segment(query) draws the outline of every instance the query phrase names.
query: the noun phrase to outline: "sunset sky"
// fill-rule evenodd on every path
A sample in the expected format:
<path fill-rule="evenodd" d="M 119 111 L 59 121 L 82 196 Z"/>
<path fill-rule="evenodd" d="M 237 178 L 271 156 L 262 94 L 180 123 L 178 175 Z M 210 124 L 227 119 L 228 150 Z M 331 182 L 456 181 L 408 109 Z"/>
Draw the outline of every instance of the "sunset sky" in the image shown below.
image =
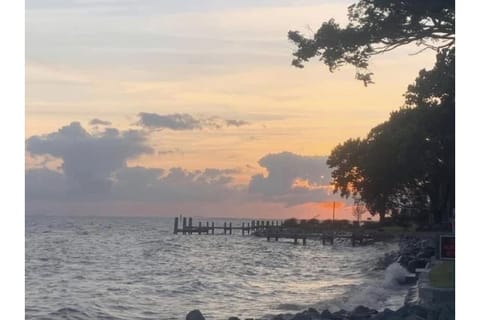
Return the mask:
<path fill-rule="evenodd" d="M 386 120 L 390 112 L 402 106 L 404 93 L 421 68 L 430 68 L 434 62 L 434 52 L 427 51 L 414 56 L 419 49 L 411 45 L 374 58 L 371 63 L 375 84 L 366 87 L 354 78 L 355 70 L 347 66 L 332 74 L 323 64 L 311 60 L 303 70 L 290 66 L 294 45 L 287 40 L 287 32 L 294 29 L 310 35 L 326 20 L 333 18 L 342 23 L 346 22 L 347 7 L 353 1 L 285 1 L 281 0 L 257 1 L 59 0 L 26 0 L 26 214 L 98 215 L 221 216 L 280 218 L 330 218 L 332 201 L 345 201 L 332 194 L 329 171 L 325 161 L 333 147 L 349 138 L 365 136 L 372 127 Z M 353 219 L 349 202 L 337 205 L 337 217 Z"/>

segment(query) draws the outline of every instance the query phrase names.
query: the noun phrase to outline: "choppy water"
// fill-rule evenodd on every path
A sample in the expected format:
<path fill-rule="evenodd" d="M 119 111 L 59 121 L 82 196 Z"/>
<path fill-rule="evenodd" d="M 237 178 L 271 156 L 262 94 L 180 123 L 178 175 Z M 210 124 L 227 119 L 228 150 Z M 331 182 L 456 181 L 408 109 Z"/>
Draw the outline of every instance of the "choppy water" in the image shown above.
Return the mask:
<path fill-rule="evenodd" d="M 256 317 L 296 311 L 311 306 L 323 308 L 352 308 L 359 304 L 380 309 L 387 307 L 394 308 L 402 305 L 405 289 L 385 283 L 384 271 L 373 271 L 374 259 L 395 248 L 391 243 L 352 248 L 347 242 L 324 246 L 319 242 L 311 241 L 305 246 L 295 246 L 290 242 L 268 242 L 264 239 L 240 235 L 172 235 L 173 218 L 102 218 L 26 217 L 26 319 L 183 319 L 191 309 L 200 309 L 208 319 L 226 319 L 230 316 Z M 215 224 L 223 225 L 221 218 Z"/>

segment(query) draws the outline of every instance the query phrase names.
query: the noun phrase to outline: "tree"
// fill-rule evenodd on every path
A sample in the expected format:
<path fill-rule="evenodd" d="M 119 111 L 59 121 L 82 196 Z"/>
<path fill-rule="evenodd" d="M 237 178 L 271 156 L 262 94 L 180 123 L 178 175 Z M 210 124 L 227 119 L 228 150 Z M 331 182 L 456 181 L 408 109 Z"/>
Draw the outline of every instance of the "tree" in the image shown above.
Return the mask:
<path fill-rule="evenodd" d="M 373 83 L 372 78 L 373 73 L 368 70 L 369 60 L 372 56 L 393 50 L 398 47 L 412 43 L 422 47 L 421 51 L 428 49 L 439 50 L 445 48 L 453 48 L 455 41 L 455 0 L 362 0 L 348 7 L 348 15 L 349 23 L 343 28 L 333 19 L 323 23 L 316 33 L 310 38 L 305 37 L 298 31 L 289 31 L 288 38 L 299 48 L 293 53 L 295 57 L 292 62 L 293 66 L 304 68 L 303 63 L 316 56 L 332 71 L 346 64 L 352 65 L 357 68 L 356 78 L 363 81 L 365 85 Z"/>
<path fill-rule="evenodd" d="M 405 95 L 405 106 L 399 110 L 391 113 L 389 120 L 373 128 L 365 139 L 350 139 L 334 148 L 327 162 L 332 170 L 334 192 L 339 192 L 342 197 L 358 196 L 373 216 L 378 214 L 382 222 L 387 214 L 396 215 L 416 212 L 418 217 L 428 215 L 431 222 L 438 223 L 452 214 L 455 202 L 455 0 L 360 0 L 347 8 L 349 22 L 344 28 L 332 19 L 323 23 L 311 39 L 296 31 L 289 31 L 289 39 L 297 46 L 292 64 L 297 67 L 303 68 L 305 62 L 314 57 L 326 64 L 331 72 L 346 64 L 354 66 L 357 70 L 356 78 L 363 81 L 365 85 L 372 83 L 372 73 L 368 69 L 370 58 L 408 44 L 414 43 L 423 50 L 432 49 L 437 51 L 436 65 L 430 70 L 421 70 L 414 84 L 410 85 Z"/>
<path fill-rule="evenodd" d="M 455 204 L 455 151 L 454 62 L 452 50 L 444 50 L 437 55 L 437 62 L 431 70 L 421 70 L 414 84 L 407 89 L 405 106 L 399 110 L 392 112 L 389 120 L 371 129 L 366 139 L 350 139 L 334 148 L 327 161 L 328 166 L 333 169 L 332 173 L 334 192 L 339 192 L 342 197 L 356 196 L 361 200 L 372 214 L 379 214 L 381 222 L 387 214 L 396 214 L 416 212 L 419 217 L 426 212 L 430 218 L 430 223 L 440 223 L 452 215 Z"/>
<path fill-rule="evenodd" d="M 353 206 L 352 209 L 352 214 L 357 220 L 358 226 L 360 223 L 361 218 L 367 211 L 367 209 L 365 205 L 359 201 L 355 201 Z"/>

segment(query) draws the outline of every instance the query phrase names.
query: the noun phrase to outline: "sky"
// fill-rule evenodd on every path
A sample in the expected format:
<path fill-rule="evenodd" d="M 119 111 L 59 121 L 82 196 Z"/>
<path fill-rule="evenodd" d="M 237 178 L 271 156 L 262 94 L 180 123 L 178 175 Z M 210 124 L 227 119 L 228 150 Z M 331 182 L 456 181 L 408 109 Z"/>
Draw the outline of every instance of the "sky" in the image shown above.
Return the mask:
<path fill-rule="evenodd" d="M 374 58 L 371 63 L 375 84 L 366 87 L 354 78 L 355 71 L 348 66 L 331 74 L 324 65 L 313 60 L 302 70 L 291 66 L 294 45 L 286 37 L 290 29 L 311 35 L 324 21 L 333 18 L 344 25 L 349 1 L 259 1 L 77 0 L 26 0 L 25 146 L 26 150 L 26 213 L 33 215 L 69 215 L 174 216 L 179 214 L 197 216 L 279 218 L 331 218 L 334 200 L 338 218 L 352 219 L 351 202 L 333 194 L 330 182 L 330 170 L 325 162 L 333 147 L 349 138 L 364 137 L 372 127 L 388 119 L 390 112 L 402 106 L 404 92 L 422 68 L 432 68 L 435 53 L 428 51 L 415 55 L 419 48 L 408 46 Z"/>

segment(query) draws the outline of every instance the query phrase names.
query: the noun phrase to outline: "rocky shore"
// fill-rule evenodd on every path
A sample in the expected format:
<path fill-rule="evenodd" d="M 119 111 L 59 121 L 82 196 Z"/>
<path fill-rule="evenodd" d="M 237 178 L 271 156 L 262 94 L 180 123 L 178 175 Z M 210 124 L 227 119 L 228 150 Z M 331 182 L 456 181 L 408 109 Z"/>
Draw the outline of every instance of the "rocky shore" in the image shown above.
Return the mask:
<path fill-rule="evenodd" d="M 295 314 L 277 315 L 270 320 L 451 320 L 455 319 L 455 310 L 453 305 L 445 305 L 434 308 L 429 308 L 419 305 L 406 305 L 395 311 L 391 310 L 387 308 L 382 311 L 379 311 L 362 306 L 358 306 L 352 311 L 341 310 L 333 313 L 327 310 L 319 311 L 313 308 Z M 199 310 L 193 310 L 187 315 L 186 320 L 206 320 Z M 242 320 L 237 317 L 231 317 L 227 320 Z M 253 318 L 247 318 L 244 320 L 257 320 Z"/>
<path fill-rule="evenodd" d="M 435 255 L 437 248 L 437 243 L 433 237 L 416 237 L 410 236 L 408 237 L 402 237 L 399 241 L 399 250 L 385 254 L 384 257 L 377 262 L 377 268 L 384 269 L 396 261 L 411 273 L 415 273 L 417 268 L 425 268 L 427 264 Z"/>
<path fill-rule="evenodd" d="M 357 306 L 353 311 L 341 310 L 332 313 L 328 310 L 317 310 L 313 308 L 294 314 L 279 314 L 269 318 L 272 320 L 451 320 L 455 319 L 455 308 L 454 301 L 450 304 L 431 306 L 420 305 L 414 301 L 407 302 L 407 298 L 405 304 L 397 310 L 384 309 L 383 311 L 368 308 L 364 306 Z M 377 268 L 385 269 L 393 263 L 397 262 L 411 273 L 413 277 L 406 277 L 402 283 L 413 283 L 416 281 L 415 272 L 417 268 L 425 268 L 431 258 L 435 256 L 436 250 L 436 242 L 434 237 L 402 237 L 399 242 L 399 250 L 385 254 L 377 263 Z M 186 320 L 205 320 L 205 318 L 199 310 L 194 310 L 186 315 Z M 241 320 L 240 318 L 232 316 L 227 320 Z M 243 320 L 256 320 L 253 318 L 247 318 Z"/>

